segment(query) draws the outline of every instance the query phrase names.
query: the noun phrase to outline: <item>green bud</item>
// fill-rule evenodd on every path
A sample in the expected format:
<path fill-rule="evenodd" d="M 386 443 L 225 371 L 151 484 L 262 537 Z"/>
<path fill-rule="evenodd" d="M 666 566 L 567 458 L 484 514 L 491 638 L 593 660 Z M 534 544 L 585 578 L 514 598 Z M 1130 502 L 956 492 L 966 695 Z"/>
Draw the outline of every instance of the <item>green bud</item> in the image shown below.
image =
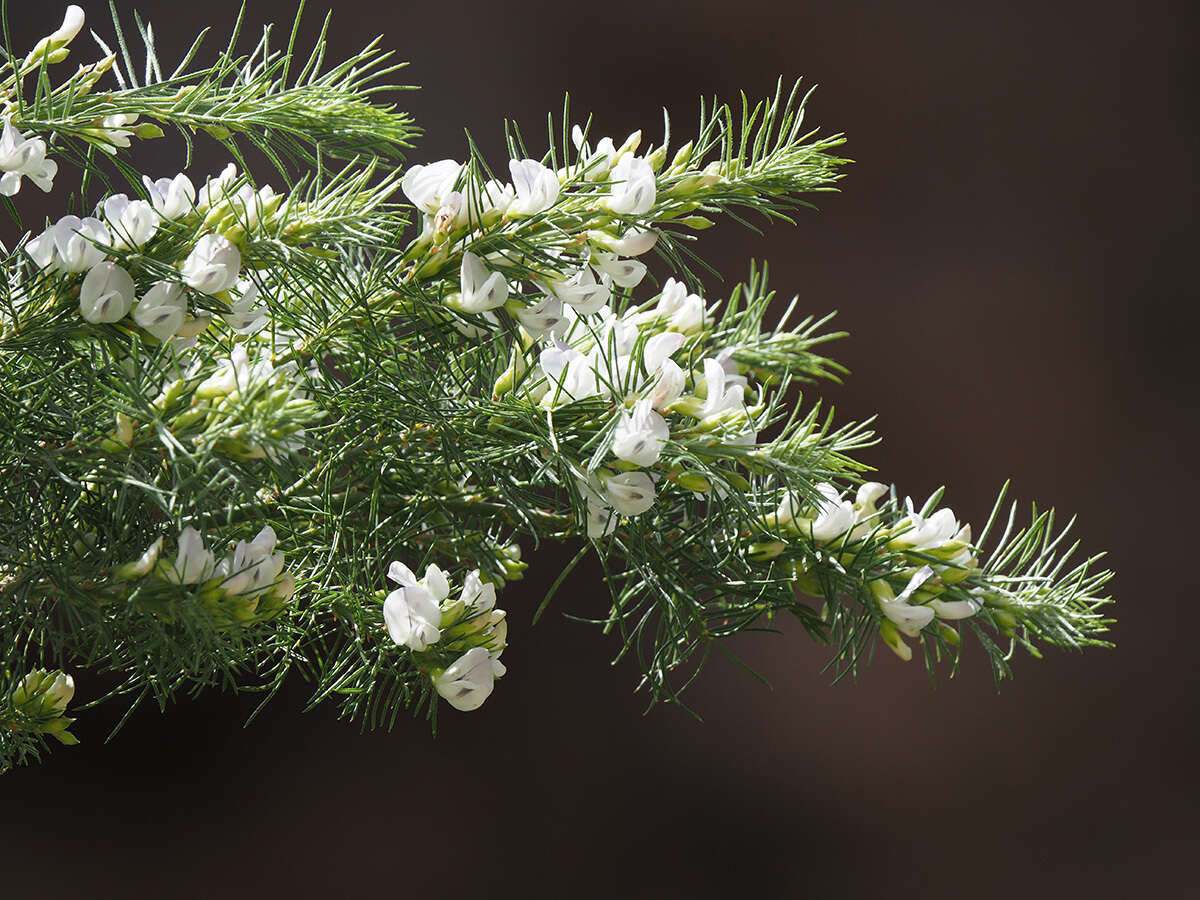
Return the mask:
<path fill-rule="evenodd" d="M 993 617 L 999 627 L 1003 630 L 1010 633 L 1018 626 L 1018 620 L 1010 611 L 1002 609 L 997 609 L 992 612 Z"/>
<path fill-rule="evenodd" d="M 945 642 L 952 646 L 958 646 L 961 642 L 961 638 L 957 630 L 944 622 L 938 622 L 937 625 L 939 633 Z"/>
<path fill-rule="evenodd" d="M 649 164 L 652 170 L 656 173 L 660 171 L 666 159 L 667 148 L 664 146 L 657 148 L 649 154 L 644 157 L 645 161 Z"/>
<path fill-rule="evenodd" d="M 694 142 L 690 140 L 683 145 L 679 149 L 675 154 L 665 174 L 673 175 L 686 170 L 691 158 L 694 147 Z"/>
<path fill-rule="evenodd" d="M 786 543 L 779 541 L 752 543 L 749 548 L 749 554 L 751 558 L 760 561 L 766 561 L 778 557 L 787 547 Z"/>
<path fill-rule="evenodd" d="M 149 122 L 145 122 L 140 124 L 133 128 L 133 134 L 140 139 L 154 139 L 163 137 L 164 133 L 163 129 L 157 125 Z"/>
<path fill-rule="evenodd" d="M 703 216 L 687 216 L 674 220 L 676 223 L 695 230 L 705 230 L 715 225 L 715 222 Z"/>
<path fill-rule="evenodd" d="M 678 485 L 684 489 L 698 493 L 708 493 L 711 489 L 711 484 L 702 474 L 695 472 L 685 472 L 677 477 L 675 480 Z"/>
<path fill-rule="evenodd" d="M 232 131 L 226 127 L 220 125 L 210 124 L 208 125 L 201 125 L 200 128 L 218 140 L 226 140 L 232 137 Z"/>

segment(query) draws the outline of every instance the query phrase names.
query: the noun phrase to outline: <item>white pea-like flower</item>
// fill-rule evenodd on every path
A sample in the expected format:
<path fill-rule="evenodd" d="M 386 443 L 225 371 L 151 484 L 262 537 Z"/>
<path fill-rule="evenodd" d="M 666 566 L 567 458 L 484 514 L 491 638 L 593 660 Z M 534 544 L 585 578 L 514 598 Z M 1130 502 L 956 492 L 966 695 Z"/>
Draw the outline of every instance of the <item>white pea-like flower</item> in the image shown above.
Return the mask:
<path fill-rule="evenodd" d="M 669 427 L 664 418 L 653 409 L 651 398 L 646 398 L 636 403 L 632 415 L 623 412 L 614 434 L 612 452 L 619 458 L 639 466 L 650 466 L 657 462 L 669 437 Z"/>
<path fill-rule="evenodd" d="M 188 526 L 182 530 L 179 538 L 177 555 L 174 564 L 168 567 L 164 573 L 166 580 L 178 584 L 193 584 L 205 581 L 212 576 L 215 566 L 212 552 L 204 547 L 203 537 L 195 528 Z"/>
<path fill-rule="evenodd" d="M 627 472 L 607 477 L 604 481 L 605 500 L 623 514 L 629 516 L 638 516 L 650 509 L 654 504 L 656 497 L 655 485 L 649 475 L 643 472 Z"/>
<path fill-rule="evenodd" d="M 656 410 L 663 410 L 681 396 L 686 383 L 686 376 L 680 366 L 668 357 L 660 363 L 658 380 L 645 396 Z"/>
<path fill-rule="evenodd" d="M 636 227 L 628 228 L 619 238 L 605 232 L 589 232 L 589 241 L 594 244 L 623 257 L 638 257 L 651 249 L 656 244 L 659 234 L 652 229 Z"/>
<path fill-rule="evenodd" d="M 593 250 L 590 256 L 590 265 L 598 272 L 609 277 L 612 283 L 622 288 L 632 288 L 641 282 L 647 273 L 647 268 L 645 264 L 633 259 L 622 259 L 614 253 Z"/>
<path fill-rule="evenodd" d="M 439 695 L 458 711 L 472 711 L 479 708 L 492 693 L 496 677 L 504 671 L 501 663 L 482 647 L 475 647 L 468 650 L 435 678 L 434 685 Z"/>
<path fill-rule="evenodd" d="M 60 671 L 55 677 L 52 683 L 43 692 L 45 706 L 55 712 L 62 713 L 73 698 L 75 691 L 75 685 L 72 676 Z"/>
<path fill-rule="evenodd" d="M 128 148 L 131 142 L 132 130 L 126 127 L 137 122 L 140 114 L 134 113 L 112 114 L 103 118 L 98 133 L 99 141 L 96 145 L 111 155 L 115 155 L 118 148 Z"/>
<path fill-rule="evenodd" d="M 463 167 L 460 163 L 450 159 L 445 159 L 429 164 L 412 166 L 404 175 L 401 186 L 404 193 L 416 208 L 430 215 L 436 215 L 445 203 L 446 198 L 454 189 Z"/>
<path fill-rule="evenodd" d="M 740 409 L 744 406 L 742 383 L 735 378 L 731 378 L 719 361 L 714 358 L 706 358 L 703 362 L 706 387 L 706 396 L 698 418 L 704 420 L 718 416 L 728 411 Z"/>
<path fill-rule="evenodd" d="M 97 244 L 111 245 L 111 236 L 106 227 L 100 220 L 92 217 L 81 219 L 77 216 L 69 215 L 63 217 L 26 245 L 26 251 L 40 268 L 67 273 L 75 273 L 88 271 L 104 259 L 105 253 Z"/>
<path fill-rule="evenodd" d="M 220 587 L 228 596 L 258 596 L 271 588 L 279 578 L 283 568 L 284 558 L 282 552 L 276 552 L 277 537 L 272 527 L 268 525 L 263 528 L 251 542 L 239 541 L 233 552 L 218 564 L 214 574 L 222 579 Z"/>
<path fill-rule="evenodd" d="M 229 312 L 221 313 L 221 317 L 235 333 L 246 334 L 257 331 L 266 323 L 267 309 L 265 305 L 257 305 L 259 298 L 259 288 L 251 282 L 243 282 L 238 284 L 242 293 L 231 302 Z"/>
<path fill-rule="evenodd" d="M 151 204 L 143 200 L 130 200 L 127 195 L 122 193 L 109 196 L 103 204 L 103 215 L 112 236 L 113 246 L 118 248 L 133 249 L 141 247 L 151 239 L 158 229 L 159 217 Z"/>
<path fill-rule="evenodd" d="M 133 309 L 133 318 L 136 324 L 161 341 L 165 341 L 179 332 L 186 318 L 187 306 L 183 287 L 173 282 L 161 281 L 154 283 Z"/>
<path fill-rule="evenodd" d="M 67 7 L 62 24 L 53 32 L 39 41 L 27 57 L 27 63 L 35 63 L 40 61 L 48 54 L 67 47 L 78 34 L 82 28 L 85 20 L 85 12 L 77 5 L 72 4 Z"/>
<path fill-rule="evenodd" d="M 205 234 L 198 242 L 183 264 L 182 275 L 188 286 L 210 295 L 232 288 L 236 283 L 241 264 L 241 255 L 236 245 L 223 236 L 215 234 Z"/>
<path fill-rule="evenodd" d="M 585 179 L 589 181 L 600 181 L 607 177 L 617 157 L 617 150 L 611 137 L 601 137 L 594 151 L 585 140 L 584 132 L 578 124 L 572 127 L 571 137 L 578 154 L 579 163 L 581 167 L 586 169 Z"/>
<path fill-rule="evenodd" d="M 598 282 L 590 267 L 584 266 L 564 281 L 548 281 L 547 286 L 553 294 L 581 315 L 587 315 L 597 313 L 606 306 L 611 298 L 607 275 Z"/>
<path fill-rule="evenodd" d="M 566 321 L 562 302 L 557 296 L 547 295 L 540 301 L 517 311 L 517 318 L 522 326 L 534 336 L 541 338 L 560 333 L 566 328 Z"/>
<path fill-rule="evenodd" d="M 510 216 L 527 216 L 539 213 L 553 206 L 559 197 L 560 187 L 557 173 L 534 159 L 510 160 L 509 166 L 516 197 L 505 212 Z"/>
<path fill-rule="evenodd" d="M 392 562 L 387 573 L 389 579 L 399 584 L 399 588 L 388 595 L 384 601 L 383 616 L 389 634 L 395 643 L 419 652 L 440 640 L 441 603 L 449 594 L 449 586 L 444 573 L 435 565 L 428 566 L 425 580 L 418 581 L 414 573 L 400 562 Z"/>
<path fill-rule="evenodd" d="M 11 123 L 9 116 L 3 116 L 4 125 L 0 133 L 0 175 L 0 195 L 13 196 L 19 192 L 22 177 L 28 177 L 42 192 L 48 192 L 52 189 L 54 177 L 57 173 L 58 167 L 56 162 L 46 159 L 46 141 L 39 137 L 25 137 Z"/>
<path fill-rule="evenodd" d="M 886 590 L 883 596 L 879 598 L 879 605 L 885 615 L 899 631 L 908 636 L 915 637 L 934 619 L 935 611 L 932 606 L 910 604 L 909 599 L 934 573 L 931 567 L 925 566 L 913 574 L 905 589 L 893 600 L 886 599 Z"/>
<path fill-rule="evenodd" d="M 656 182 L 654 172 L 646 160 L 629 154 L 621 157 L 610 173 L 611 188 L 609 194 L 602 202 L 608 210 L 618 215 L 644 215 L 653 207 L 656 197 Z"/>
<path fill-rule="evenodd" d="M 155 211 L 166 220 L 174 220 L 184 216 L 194 208 L 196 203 L 196 189 L 186 174 L 180 173 L 172 178 L 160 178 L 153 181 L 147 176 L 143 176 L 143 183 Z"/>
<path fill-rule="evenodd" d="M 202 210 L 207 210 L 226 202 L 229 198 L 234 184 L 238 181 L 237 168 L 234 163 L 228 163 L 218 175 L 207 177 L 202 188 L 197 192 L 196 206 Z"/>
<path fill-rule="evenodd" d="M 136 295 L 136 289 L 132 278 L 124 269 L 112 262 L 101 262 L 91 268 L 81 285 L 79 295 L 80 312 L 84 319 L 94 324 L 116 322 L 123 318 L 133 305 Z"/>
<path fill-rule="evenodd" d="M 453 305 L 462 312 L 474 314 L 480 313 L 503 306 L 508 297 L 509 287 L 502 274 L 498 272 L 490 272 L 479 257 L 470 251 L 465 251 L 460 268 L 460 283 L 461 291 L 457 303 Z"/>
<path fill-rule="evenodd" d="M 685 339 L 681 333 L 668 331 L 653 335 L 646 340 L 643 350 L 643 365 L 648 373 L 655 374 L 662 366 L 683 344 Z"/>
<path fill-rule="evenodd" d="M 703 299 L 698 295 L 688 292 L 685 285 L 673 278 L 668 278 L 664 285 L 653 315 L 666 319 L 666 327 L 686 334 L 701 329 L 704 323 L 705 307 Z"/>
<path fill-rule="evenodd" d="M 820 483 L 816 487 L 822 499 L 818 504 L 817 515 L 811 526 L 811 535 L 815 540 L 830 541 L 850 531 L 857 522 L 857 515 L 850 501 L 843 500 L 835 487 L 828 483 Z"/>

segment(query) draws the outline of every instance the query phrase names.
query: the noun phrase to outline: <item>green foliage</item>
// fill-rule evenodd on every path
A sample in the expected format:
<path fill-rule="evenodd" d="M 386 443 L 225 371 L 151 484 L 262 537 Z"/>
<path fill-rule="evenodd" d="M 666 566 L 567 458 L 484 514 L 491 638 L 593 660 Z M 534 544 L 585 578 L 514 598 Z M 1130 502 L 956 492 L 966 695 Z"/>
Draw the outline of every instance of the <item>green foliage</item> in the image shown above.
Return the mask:
<path fill-rule="evenodd" d="M 913 603 L 958 603 L 1001 677 L 1014 647 L 1099 645 L 1107 574 L 1091 558 L 1073 568 L 1049 513 L 1018 530 L 1013 517 L 981 564 L 969 536 L 915 547 L 904 538 L 918 529 L 894 489 L 882 504 L 854 502 L 855 529 L 819 537 L 826 484 L 858 485 L 867 469 L 853 454 L 874 440 L 864 425 L 838 424 L 811 387 L 846 371 L 825 355 L 829 317 L 794 319 L 796 299 L 773 325 L 765 265 L 720 304 L 702 303 L 696 322 L 677 326 L 680 396 L 661 408 L 671 430 L 654 465 L 654 505 L 642 513 L 596 518 L 598 490 L 640 467 L 613 456 L 617 432 L 658 376 L 647 347 L 674 327 L 663 298 L 611 284 L 610 319 L 578 317 L 560 337 L 575 353 L 628 361 L 602 371 L 603 387 L 577 400 L 549 375 L 526 318 L 568 266 L 654 230 L 657 259 L 693 287 L 701 283 L 689 242 L 714 214 L 784 217 L 840 179 L 839 138 L 802 131 L 805 97 L 795 88 L 754 105 L 702 104 L 698 135 L 668 159 L 667 143 L 642 154 L 654 174 L 654 201 L 638 213 L 611 211 L 616 183 L 568 139 L 569 108 L 542 161 L 557 170 L 559 191 L 543 208 L 518 216 L 486 209 L 492 171 L 475 149 L 453 185 L 464 195 L 464 211 L 424 214 L 397 199 L 402 154 L 416 132 L 406 114 L 374 100 L 394 71 L 376 43 L 323 73 L 325 30 L 309 55 L 269 49 L 270 29 L 247 55 L 235 50 L 240 25 L 213 65 L 192 69 L 200 41 L 170 74 L 158 62 L 150 25 L 136 21 L 146 60 L 137 67 L 118 28 L 118 52 L 54 85 L 47 56 L 4 81 L 14 123 L 49 140 L 49 153 L 88 179 L 106 177 L 97 148 L 114 151 L 119 189 L 147 196 L 121 151 L 142 124 L 173 126 L 189 146 L 198 130 L 217 136 L 244 167 L 239 141 L 264 152 L 291 185 L 282 197 L 261 192 L 247 174 L 202 185 L 196 207 L 164 221 L 140 247 L 98 246 L 131 276 L 139 296 L 163 281 L 186 294 L 192 338 L 155 338 L 135 317 L 95 323 L 80 316 L 84 274 L 39 268 L 23 235 L 4 253 L 0 308 L 0 652 L 11 709 L 0 718 L 0 767 L 37 758 L 42 738 L 10 701 L 29 673 L 49 667 L 117 674 L 111 695 L 135 706 L 213 687 L 273 694 L 293 672 L 313 684 L 312 703 L 331 702 L 366 727 L 390 726 L 401 711 L 439 716 L 438 674 L 456 661 L 446 641 L 417 652 L 389 638 L 382 610 L 389 561 L 472 571 L 499 588 L 521 576 L 520 548 L 561 541 L 579 552 L 535 611 L 540 616 L 581 558 L 594 552 L 603 564 L 612 607 L 597 621 L 639 665 L 650 699 L 675 701 L 726 637 L 793 615 L 813 638 L 832 646 L 838 672 L 852 672 L 880 635 L 903 654 L 885 608 L 925 564 L 931 568 Z M 269 523 L 287 569 L 259 593 L 232 590 L 230 570 L 185 579 L 183 529 L 198 529 L 212 550 L 249 541 Z M 266 311 L 262 329 L 235 326 L 236 304 L 254 296 L 248 286 L 201 293 L 186 275 L 199 239 L 215 233 L 229 242 Z M 462 311 L 460 270 L 470 252 L 512 286 L 506 301 L 483 314 Z M 959 630 L 938 619 L 916 634 L 930 668 L 945 655 L 957 666 Z M 713 359 L 721 359 L 737 401 L 715 413 Z M 516 126 L 508 131 L 512 157 L 530 156 Z M 617 329 L 635 324 L 636 339 L 620 350 Z"/>

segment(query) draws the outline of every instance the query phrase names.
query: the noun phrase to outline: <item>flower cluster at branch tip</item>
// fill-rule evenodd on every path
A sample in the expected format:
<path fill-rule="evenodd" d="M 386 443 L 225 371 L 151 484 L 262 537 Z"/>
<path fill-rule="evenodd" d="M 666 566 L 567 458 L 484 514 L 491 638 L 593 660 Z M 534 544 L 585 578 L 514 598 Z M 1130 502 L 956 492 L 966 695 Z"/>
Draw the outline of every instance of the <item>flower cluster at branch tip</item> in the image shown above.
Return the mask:
<path fill-rule="evenodd" d="M 815 507 L 808 507 L 796 494 L 786 493 L 773 518 L 767 521 L 787 533 L 806 537 L 832 549 L 842 549 L 871 535 L 886 541 L 887 548 L 901 552 L 911 561 L 912 567 L 906 570 L 907 583 L 898 595 L 885 577 L 872 578 L 867 584 L 884 617 L 880 631 L 886 643 L 904 660 L 911 660 L 912 652 L 899 635 L 916 637 L 936 619 L 944 621 L 960 620 L 974 615 L 985 606 L 977 591 L 957 600 L 942 599 L 947 588 L 964 580 L 977 565 L 977 551 L 971 545 L 971 526 L 960 526 L 952 510 L 944 507 L 926 517 L 915 510 L 911 497 L 905 500 L 907 515 L 888 528 L 875 504 L 890 491 L 884 484 L 869 481 L 858 489 L 855 501 L 846 500 L 832 483 L 820 483 L 816 487 L 821 499 Z"/>
<path fill-rule="evenodd" d="M 459 711 L 469 711 L 479 708 L 491 694 L 495 680 L 506 672 L 500 656 L 507 645 L 507 624 L 505 610 L 497 609 L 495 584 L 482 581 L 478 569 L 465 575 L 461 593 L 455 601 L 450 599 L 451 589 L 446 573 L 434 564 L 427 566 L 424 578 L 420 579 L 404 564 L 392 561 L 386 576 L 400 586 L 383 600 L 383 619 L 389 635 L 396 644 L 412 651 L 422 669 L 428 673 L 438 694 Z M 453 658 L 449 665 L 441 666 L 443 658 Z"/>
<path fill-rule="evenodd" d="M 67 729 L 74 720 L 65 715 L 67 706 L 74 697 L 75 685 L 72 676 L 57 670 L 36 669 L 26 674 L 15 686 L 9 696 L 0 701 L 0 717 L 5 717 L 6 708 L 11 721 L 0 721 L 0 725 L 52 736 L 63 744 L 68 745 L 77 744 L 77 740 Z"/>
<path fill-rule="evenodd" d="M 284 571 L 284 555 L 276 549 L 277 537 L 272 527 L 267 525 L 250 541 L 237 541 L 227 555 L 217 561 L 212 550 L 206 548 L 202 534 L 195 527 L 187 526 L 180 532 L 174 561 L 160 558 L 163 541 L 161 537 L 149 546 L 139 559 L 117 569 L 116 577 L 127 580 L 149 576 L 171 584 L 197 587 L 197 592 L 209 612 L 220 621 L 230 620 L 244 623 L 273 616 L 290 600 L 296 591 L 296 578 L 290 571 Z"/>

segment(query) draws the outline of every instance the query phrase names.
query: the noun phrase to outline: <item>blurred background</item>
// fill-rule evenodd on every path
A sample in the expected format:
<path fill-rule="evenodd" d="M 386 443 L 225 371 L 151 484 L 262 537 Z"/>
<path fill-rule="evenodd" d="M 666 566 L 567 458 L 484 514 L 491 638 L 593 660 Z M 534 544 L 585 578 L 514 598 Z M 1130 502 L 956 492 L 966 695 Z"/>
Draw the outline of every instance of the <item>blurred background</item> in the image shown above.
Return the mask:
<path fill-rule="evenodd" d="M 1129 897 L 1194 883 L 1197 840 L 1195 588 L 1179 570 L 1193 475 L 1196 199 L 1195 38 L 1182 3 L 810 3 L 806 2 L 396 3 L 339 0 L 332 20 L 330 60 L 349 54 L 378 33 L 412 66 L 403 75 L 423 90 L 398 96 L 426 130 L 412 161 L 465 156 L 464 128 L 502 165 L 504 117 L 520 122 L 533 149 L 567 90 L 578 118 L 594 112 L 593 134 L 620 137 L 639 127 L 661 141 L 661 106 L 670 110 L 676 145 L 692 134 L 700 95 L 768 95 L 780 75 L 818 84 L 807 121 L 849 137 L 843 193 L 817 196 L 820 209 L 760 236 L 727 221 L 703 235 L 700 248 L 727 281 L 708 280 L 708 295 L 724 295 L 756 259 L 770 260 L 772 285 L 852 334 L 832 349 L 853 376 L 822 391 L 846 420 L 876 414 L 884 443 L 865 454 L 882 475 L 919 500 L 944 482 L 959 518 L 981 525 L 1003 480 L 1013 477 L 1013 496 L 1080 515 L 1075 536 L 1117 569 L 1115 649 L 1015 659 L 1016 680 L 995 691 L 981 651 L 969 645 L 960 677 L 931 684 L 922 668 L 881 651 L 856 681 L 830 685 L 826 653 L 795 629 L 738 640 L 736 649 L 772 683 L 769 690 L 727 662 L 714 661 L 689 696 L 703 723 L 672 707 L 646 711 L 632 664 L 609 665 L 616 644 L 560 613 L 602 607 L 598 570 L 579 568 L 551 614 L 531 629 L 529 617 L 564 561 L 552 548 L 534 556 L 527 578 L 504 592 L 511 623 L 508 675 L 479 713 L 443 716 L 439 736 L 403 717 L 393 733 L 362 734 L 324 710 L 300 716 L 304 685 L 285 692 L 245 731 L 255 699 L 215 694 L 138 712 L 113 742 L 103 743 L 120 710 L 101 708 L 74 728 L 84 743 L 0 780 L 0 877 L 5 893 L 121 897 L 449 895 L 536 897 L 1045 896 Z M 174 64 L 200 26 L 213 26 L 212 51 L 233 26 L 237 2 L 145 2 L 136 7 L 155 24 L 163 59 Z M 14 44 L 26 46 L 58 25 L 61 4 L 9 5 Z M 250 0 L 247 37 L 272 20 L 285 37 L 295 5 Z M 210 140 L 190 174 L 199 179 L 226 161 Z M 159 175 L 179 171 L 183 151 L 162 141 Z M 83 3 L 98 34 L 112 33 L 103 4 Z M 300 31 L 311 41 L 325 9 L 315 0 Z"/>

